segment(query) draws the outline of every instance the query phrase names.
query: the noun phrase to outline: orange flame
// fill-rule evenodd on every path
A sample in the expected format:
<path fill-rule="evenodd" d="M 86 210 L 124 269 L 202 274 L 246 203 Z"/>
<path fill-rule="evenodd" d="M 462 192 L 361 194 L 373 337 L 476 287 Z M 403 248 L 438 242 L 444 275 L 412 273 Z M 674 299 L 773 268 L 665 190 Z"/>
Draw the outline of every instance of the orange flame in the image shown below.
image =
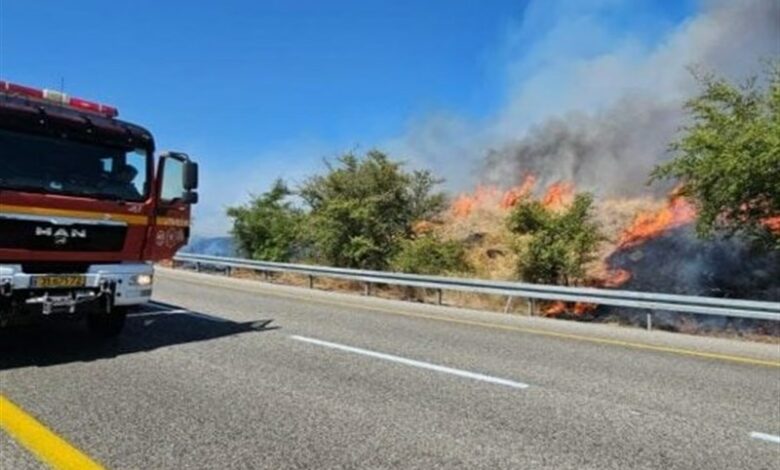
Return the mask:
<path fill-rule="evenodd" d="M 542 205 L 549 209 L 556 210 L 560 209 L 570 204 L 574 197 L 574 186 L 572 182 L 566 181 L 559 181 L 549 186 L 541 201 Z"/>
<path fill-rule="evenodd" d="M 534 174 L 529 173 L 524 176 L 522 181 L 519 185 L 509 189 L 501 194 L 496 186 L 490 186 L 478 185 L 472 193 L 463 193 L 455 197 L 451 205 L 451 213 L 457 218 L 466 218 L 479 208 L 498 208 L 504 210 L 510 209 L 526 198 L 530 197 L 538 181 Z M 558 210 L 570 204 L 574 198 L 574 186 L 572 182 L 566 181 L 558 181 L 548 187 L 541 199 L 541 203 L 546 207 L 553 210 Z"/>
<path fill-rule="evenodd" d="M 513 207 L 521 200 L 529 196 L 536 184 L 536 177 L 532 174 L 527 174 L 523 179 L 521 184 L 505 192 L 501 199 L 500 206 L 503 209 L 509 209 Z"/>
<path fill-rule="evenodd" d="M 660 235 L 665 231 L 685 225 L 691 222 L 695 219 L 696 213 L 694 206 L 684 198 L 673 193 L 666 206 L 659 210 L 654 212 L 641 213 L 635 218 L 633 222 L 621 235 L 618 242 L 618 248 L 624 248 L 635 246 Z"/>
<path fill-rule="evenodd" d="M 498 192 L 497 188 L 490 186 L 484 186 L 480 185 L 470 194 L 466 193 L 458 195 L 454 200 L 451 206 L 451 211 L 455 217 L 460 218 L 468 217 L 473 211 L 480 207 L 485 205 L 490 200 L 496 199 Z"/>
<path fill-rule="evenodd" d="M 780 236 L 780 216 L 776 216 L 763 219 L 762 222 L 770 231 Z"/>
<path fill-rule="evenodd" d="M 563 314 L 566 310 L 566 304 L 562 301 L 555 301 L 548 306 L 543 309 L 542 312 L 545 316 L 557 316 Z"/>
<path fill-rule="evenodd" d="M 571 309 L 569 309 L 566 302 L 560 301 L 554 301 L 542 310 L 542 314 L 549 317 L 554 317 L 562 315 L 570 311 L 577 316 L 582 316 L 595 310 L 598 306 L 597 304 L 578 302 L 574 303 Z"/>
<path fill-rule="evenodd" d="M 574 306 L 574 314 L 578 316 L 582 316 L 595 310 L 599 306 L 596 304 L 580 302 L 576 302 Z"/>
<path fill-rule="evenodd" d="M 600 280 L 600 286 L 607 288 L 616 288 L 622 286 L 632 278 L 632 274 L 630 271 L 623 269 L 607 270 L 606 277 Z"/>

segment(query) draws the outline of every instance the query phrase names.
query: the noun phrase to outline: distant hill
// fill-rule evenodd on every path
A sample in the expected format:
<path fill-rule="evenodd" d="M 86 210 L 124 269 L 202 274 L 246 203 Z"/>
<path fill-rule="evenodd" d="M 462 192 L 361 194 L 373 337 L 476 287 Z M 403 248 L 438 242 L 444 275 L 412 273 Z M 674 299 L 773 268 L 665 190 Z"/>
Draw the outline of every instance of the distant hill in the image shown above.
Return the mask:
<path fill-rule="evenodd" d="M 232 237 L 202 237 L 194 236 L 188 245 L 181 249 L 181 253 L 188 253 L 217 256 L 236 256 L 235 244 Z"/>

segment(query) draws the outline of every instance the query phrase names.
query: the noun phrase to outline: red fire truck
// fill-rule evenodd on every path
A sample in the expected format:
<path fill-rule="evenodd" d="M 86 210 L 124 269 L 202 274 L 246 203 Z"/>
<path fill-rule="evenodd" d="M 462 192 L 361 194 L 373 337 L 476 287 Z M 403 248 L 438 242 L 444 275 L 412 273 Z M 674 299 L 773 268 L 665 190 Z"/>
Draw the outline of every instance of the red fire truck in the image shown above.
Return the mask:
<path fill-rule="evenodd" d="M 188 241 L 190 228 L 190 206 L 197 202 L 197 166 L 185 153 L 165 152 L 155 162 L 153 137 L 145 128 L 117 119 L 117 108 L 48 90 L 38 89 L 0 81 L 0 327 L 45 316 L 85 317 L 90 331 L 99 336 L 115 336 L 122 330 L 128 307 L 149 301 L 152 292 L 153 272 L 152 262 L 169 258 Z"/>

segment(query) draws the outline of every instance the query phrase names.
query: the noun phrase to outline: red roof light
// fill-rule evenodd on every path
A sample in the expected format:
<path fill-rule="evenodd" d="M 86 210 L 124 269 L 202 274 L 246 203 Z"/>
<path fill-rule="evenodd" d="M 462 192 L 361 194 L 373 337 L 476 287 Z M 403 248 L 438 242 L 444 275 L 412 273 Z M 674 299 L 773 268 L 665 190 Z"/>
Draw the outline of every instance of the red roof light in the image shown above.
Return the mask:
<path fill-rule="evenodd" d="M 10 94 L 16 94 L 36 98 L 43 99 L 44 95 L 43 90 L 36 89 L 16 84 L 5 82 L 0 81 L 0 90 Z"/>
<path fill-rule="evenodd" d="M 36 99 L 49 101 L 84 111 L 96 113 L 111 118 L 118 117 L 118 110 L 114 107 L 69 96 L 68 95 L 57 91 L 37 89 L 15 84 L 0 80 L 0 93 L 23 96 Z"/>
<path fill-rule="evenodd" d="M 105 115 L 109 117 L 116 117 L 118 114 L 118 110 L 113 107 L 77 98 L 69 98 L 68 105 L 72 107 L 87 111 L 91 111 Z"/>

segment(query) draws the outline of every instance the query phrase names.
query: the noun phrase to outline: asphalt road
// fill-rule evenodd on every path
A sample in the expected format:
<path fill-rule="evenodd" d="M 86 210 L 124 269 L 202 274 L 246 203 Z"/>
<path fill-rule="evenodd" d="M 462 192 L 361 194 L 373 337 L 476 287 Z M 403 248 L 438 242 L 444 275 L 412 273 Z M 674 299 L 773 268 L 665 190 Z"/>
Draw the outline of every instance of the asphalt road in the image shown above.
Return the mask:
<path fill-rule="evenodd" d="M 780 469 L 780 443 L 771 442 L 780 432 L 780 350 L 778 346 L 616 327 L 484 313 L 337 294 L 161 270 L 156 278 L 155 303 L 132 316 L 120 341 L 101 344 L 88 341 L 80 325 L 59 323 L 0 332 L 0 393 L 76 448 L 108 468 L 125 469 L 385 468 L 714 469 Z M 43 468 L 34 456 L 0 431 L 0 469 Z"/>

